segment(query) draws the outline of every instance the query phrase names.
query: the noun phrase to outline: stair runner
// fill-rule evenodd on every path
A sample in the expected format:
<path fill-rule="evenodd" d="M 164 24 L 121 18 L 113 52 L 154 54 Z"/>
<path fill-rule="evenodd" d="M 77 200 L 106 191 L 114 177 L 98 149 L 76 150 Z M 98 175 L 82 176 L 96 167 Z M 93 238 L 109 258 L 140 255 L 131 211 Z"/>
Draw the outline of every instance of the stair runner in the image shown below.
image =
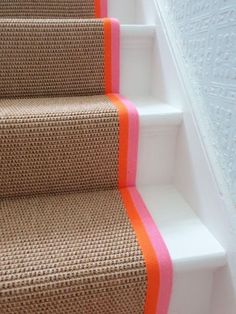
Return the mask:
<path fill-rule="evenodd" d="M 0 0 L 0 18 L 10 17 L 15 18 L 80 18 L 102 18 L 107 16 L 107 0 Z"/>
<path fill-rule="evenodd" d="M 0 219 L 1 226 L 0 237 L 0 281 L 1 285 L 0 310 L 1 314 L 48 313 L 104 313 L 119 314 L 152 313 L 167 314 L 172 284 L 172 264 L 165 244 L 135 186 L 139 124 L 137 111 L 131 103 L 119 95 L 119 23 L 111 19 L 79 19 L 79 17 L 100 17 L 95 9 L 99 7 L 99 2 L 87 1 L 61 1 L 1 1 L 0 38 L 0 98 L 1 154 L 0 193 L 1 200 Z M 107 5 L 103 0 L 103 14 Z M 65 19 L 70 16 L 77 19 Z"/>

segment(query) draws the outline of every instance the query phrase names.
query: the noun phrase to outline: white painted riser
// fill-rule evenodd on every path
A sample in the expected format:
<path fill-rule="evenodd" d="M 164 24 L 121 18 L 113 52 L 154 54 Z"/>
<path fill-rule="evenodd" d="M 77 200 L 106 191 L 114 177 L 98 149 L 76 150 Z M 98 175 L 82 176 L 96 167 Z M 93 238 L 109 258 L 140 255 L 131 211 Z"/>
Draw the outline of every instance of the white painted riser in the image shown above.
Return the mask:
<path fill-rule="evenodd" d="M 175 150 L 178 127 L 181 123 L 182 119 L 182 112 L 178 109 L 158 102 L 157 98 L 153 94 L 150 88 L 152 84 L 152 74 L 155 70 L 153 67 L 153 50 L 154 30 L 154 26 L 121 26 L 121 94 L 131 100 L 137 106 L 140 116 L 140 135 L 137 184 L 167 184 L 171 183 L 175 158 Z"/>
<path fill-rule="evenodd" d="M 153 62 L 153 39 L 155 31 L 155 28 L 151 26 L 137 26 L 130 26 L 121 26 L 121 90 L 122 94 L 132 97 L 142 96 L 140 97 L 148 96 L 152 93 L 151 88 L 152 84 Z"/>
<path fill-rule="evenodd" d="M 150 22 L 150 18 L 154 17 L 153 15 L 155 7 L 154 6 L 152 1 L 146 0 L 109 0 L 108 3 L 108 12 L 110 17 L 113 17 L 119 19 L 122 24 L 143 24 L 148 19 L 149 23 Z"/>
<path fill-rule="evenodd" d="M 160 104 L 169 103 L 168 89 L 167 86 L 172 85 L 173 79 L 166 76 L 163 72 L 162 63 L 162 59 L 166 57 L 160 49 L 160 45 L 161 43 L 158 37 L 158 34 L 154 25 L 121 25 L 121 93 L 130 98 L 152 98 L 155 105 Z M 173 102 L 177 103 L 177 99 L 175 97 Z"/>
<path fill-rule="evenodd" d="M 210 314 L 211 297 L 214 288 L 213 281 L 215 271 L 226 264 L 226 258 L 225 251 L 206 228 L 175 187 L 176 173 L 181 173 L 177 167 L 176 157 L 182 134 L 180 130 L 183 120 L 182 104 L 179 95 L 180 86 L 173 68 L 174 64 L 165 41 L 165 34 L 162 28 L 147 24 L 160 24 L 154 13 L 154 1 L 140 0 L 109 0 L 109 16 L 119 18 L 121 23 L 121 94 L 130 99 L 137 107 L 140 117 L 140 132 L 137 181 L 140 192 L 147 206 L 163 236 L 172 257 L 174 269 L 174 282 L 169 314 Z"/>

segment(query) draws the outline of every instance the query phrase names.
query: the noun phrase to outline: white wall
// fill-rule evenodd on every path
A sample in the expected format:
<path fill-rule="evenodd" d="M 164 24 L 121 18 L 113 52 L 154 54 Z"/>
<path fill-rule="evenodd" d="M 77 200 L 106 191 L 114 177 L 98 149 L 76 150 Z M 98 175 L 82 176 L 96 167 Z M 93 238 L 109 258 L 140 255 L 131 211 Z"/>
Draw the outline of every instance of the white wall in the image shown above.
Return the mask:
<path fill-rule="evenodd" d="M 178 46 L 181 46 L 183 58 L 186 65 L 190 71 L 191 79 L 196 91 L 201 94 L 203 101 L 199 105 L 206 116 L 207 121 L 211 138 L 210 140 L 220 166 L 223 170 L 228 187 L 236 203 L 236 0 L 166 0 L 159 3 L 164 4 L 169 13 L 173 25 L 180 41 Z"/>

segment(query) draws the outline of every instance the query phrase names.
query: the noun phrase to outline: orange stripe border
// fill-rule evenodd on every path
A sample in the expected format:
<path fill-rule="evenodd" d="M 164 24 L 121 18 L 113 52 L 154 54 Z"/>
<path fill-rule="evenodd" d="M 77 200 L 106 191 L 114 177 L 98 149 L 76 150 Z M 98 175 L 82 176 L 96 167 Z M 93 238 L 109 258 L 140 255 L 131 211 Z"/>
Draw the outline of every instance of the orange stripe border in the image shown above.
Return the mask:
<path fill-rule="evenodd" d="M 103 19 L 104 27 L 104 64 L 105 92 L 107 94 L 112 93 L 112 20 L 108 18 L 104 18 L 106 19 Z"/>
<path fill-rule="evenodd" d="M 118 168 L 119 174 L 119 182 L 118 184 L 119 188 L 125 188 L 127 185 L 127 171 L 128 171 L 127 167 L 128 155 L 128 147 L 129 127 L 129 123 L 128 110 L 124 104 L 123 104 L 118 96 L 114 94 L 109 94 L 105 95 L 107 96 L 117 109 L 119 117 L 119 170 Z"/>
<path fill-rule="evenodd" d="M 94 17 L 97 18 L 103 18 L 107 17 L 108 13 L 108 0 L 94 0 Z"/>
<path fill-rule="evenodd" d="M 100 18 L 101 16 L 101 4 L 100 0 L 94 0 L 94 4 L 95 14 L 95 18 Z"/>
<path fill-rule="evenodd" d="M 144 259 L 146 267 L 147 277 L 147 284 L 145 305 L 144 310 L 144 314 L 156 314 L 157 307 L 158 301 L 157 295 L 159 295 L 160 287 L 160 269 L 158 260 L 151 242 L 144 226 L 135 206 L 132 197 L 127 187 L 123 189 L 120 189 L 120 193 L 128 216 L 132 226 L 136 234 L 136 237 L 140 246 Z"/>

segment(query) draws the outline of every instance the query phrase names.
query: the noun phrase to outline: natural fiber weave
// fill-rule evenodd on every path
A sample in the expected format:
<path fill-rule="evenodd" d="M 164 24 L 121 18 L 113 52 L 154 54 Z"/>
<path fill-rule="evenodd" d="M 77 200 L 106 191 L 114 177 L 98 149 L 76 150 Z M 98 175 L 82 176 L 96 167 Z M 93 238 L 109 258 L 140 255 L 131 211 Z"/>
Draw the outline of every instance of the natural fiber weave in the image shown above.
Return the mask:
<path fill-rule="evenodd" d="M 33 18 L 95 18 L 95 0 L 0 0 L 0 17 Z"/>
<path fill-rule="evenodd" d="M 91 17 L 92 1 L 53 1 L 4 1 L 0 3 L 0 188 L 0 314 L 153 314 L 159 312 L 167 314 L 171 289 L 172 275 L 168 252 L 141 198 L 135 188 L 138 134 L 138 114 L 130 102 L 113 93 L 119 92 L 119 28 L 117 23 L 109 19 L 101 20 L 87 19 L 83 20 L 67 19 L 78 15 L 77 8 L 87 17 Z M 1 19 L 1 13 L 4 17 L 10 12 L 16 17 L 60 17 L 63 11 L 63 19 Z M 96 7 L 96 16 L 105 15 L 107 2 L 93 1 Z"/>
<path fill-rule="evenodd" d="M 74 313 L 89 314 L 142 314 L 144 310 L 146 287 L 146 270 L 142 254 L 134 232 L 131 226 L 118 190 L 76 194 L 62 194 L 55 196 L 39 196 L 9 199 L 2 200 L 0 221 L 1 225 L 0 237 L 1 265 L 0 273 L 1 295 L 0 302 L 1 314 L 66 314 Z"/>
<path fill-rule="evenodd" d="M 117 110 L 106 96 L 93 96 L 87 97 L 63 98 L 0 100 L 1 129 L 1 140 L 0 144 L 1 158 L 0 187 L 0 197 L 7 196 L 68 191 L 81 191 L 116 188 L 118 183 L 119 123 Z"/>
<path fill-rule="evenodd" d="M 34 97 L 61 96 L 75 96 L 105 94 L 104 69 L 104 25 L 102 20 L 20 20 L 0 19 L 0 98 Z"/>

